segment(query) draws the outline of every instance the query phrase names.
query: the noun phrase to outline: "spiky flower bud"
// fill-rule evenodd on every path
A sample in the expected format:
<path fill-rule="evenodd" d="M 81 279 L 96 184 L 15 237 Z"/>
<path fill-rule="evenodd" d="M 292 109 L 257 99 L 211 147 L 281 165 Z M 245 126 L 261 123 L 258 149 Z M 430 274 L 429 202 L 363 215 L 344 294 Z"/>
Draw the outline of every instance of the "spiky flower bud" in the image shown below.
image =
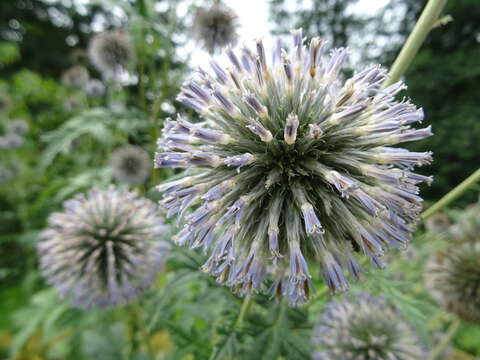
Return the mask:
<path fill-rule="evenodd" d="M 75 65 L 64 72 L 61 79 L 63 84 L 69 87 L 74 88 L 80 88 L 84 87 L 87 83 L 89 79 L 89 73 L 86 67 L 79 65 Z"/>
<path fill-rule="evenodd" d="M 168 248 L 167 243 L 160 240 L 168 231 L 160 216 L 158 207 L 151 201 L 141 197 L 136 193 L 118 189 L 112 186 L 106 190 L 92 189 L 85 195 L 79 195 L 65 202 L 63 212 L 54 213 L 48 218 L 49 227 L 42 232 L 38 248 L 41 271 L 50 284 L 54 285 L 62 295 L 70 297 L 74 306 L 82 308 L 111 306 L 128 301 L 149 286 L 164 263 Z"/>
<path fill-rule="evenodd" d="M 405 87 L 400 82 L 381 90 L 380 86 L 387 72 L 378 66 L 368 67 L 342 82 L 339 73 L 348 53 L 345 49 L 334 49 L 329 57 L 323 55 L 324 43 L 316 38 L 305 48 L 301 30 L 295 32 L 292 53 L 277 47 L 270 63 L 261 40 L 257 40 L 255 52 L 245 47 L 239 51 L 227 50 L 232 67 L 226 69 L 211 61 L 212 75 L 201 69 L 197 76 L 184 84 L 178 100 L 198 112 L 206 120 L 195 124 L 181 117 L 166 122 L 155 159 L 155 167 L 187 168 L 187 177 L 158 186 L 158 190 L 165 193 L 162 204 L 170 216 L 177 214 L 185 218 L 186 226 L 176 237 L 177 243 L 193 247 L 212 248 L 212 255 L 202 269 L 241 294 L 260 290 L 268 272 L 273 273 L 273 295 L 285 295 L 292 304 L 308 301 L 312 288 L 309 263 L 320 270 L 332 292 L 349 288 L 345 269 L 356 279 L 361 271 L 355 252 L 367 256 L 378 266 L 383 266 L 381 258 L 389 247 L 403 248 L 422 207 L 418 184 L 432 179 L 412 172 L 413 167 L 431 162 L 431 152 L 413 152 L 392 146 L 402 142 L 421 139 L 431 135 L 430 128 L 417 130 L 409 125 L 423 119 L 423 112 L 408 101 L 395 101 L 395 95 Z"/>
<path fill-rule="evenodd" d="M 194 35 L 210 53 L 212 53 L 228 45 L 235 45 L 237 38 L 238 17 L 234 11 L 220 1 L 216 1 L 210 6 L 199 7 L 195 10 L 193 22 L 193 31 Z"/>
<path fill-rule="evenodd" d="M 420 360 L 426 359 L 426 353 L 419 340 L 410 327 L 400 316 L 396 310 L 387 304 L 383 298 L 373 296 L 362 292 L 353 300 L 344 298 L 341 302 L 333 302 L 328 304 L 317 325 L 314 330 L 313 343 L 320 345 L 322 349 L 314 353 L 314 360 L 331 360 L 335 359 L 352 360 L 382 360 L 391 359 L 399 360 L 403 359 Z"/>
<path fill-rule="evenodd" d="M 117 76 L 129 66 L 135 59 L 134 47 L 130 35 L 126 32 L 119 29 L 101 32 L 95 35 L 91 40 L 89 45 L 88 52 L 91 61 L 97 70 L 103 73 L 106 77 L 113 78 Z"/>
<path fill-rule="evenodd" d="M 136 184 L 142 183 L 147 179 L 150 174 L 152 166 L 150 157 L 147 152 L 137 146 L 127 145 L 117 149 L 113 152 L 110 161 L 110 165 L 113 170 L 113 174 L 117 181 L 133 185 Z"/>
<path fill-rule="evenodd" d="M 445 309 L 456 314 L 464 320 L 480 324 L 480 268 L 479 264 L 480 254 L 480 205 L 478 204 L 465 211 L 464 215 L 457 227 L 458 234 L 453 234 L 459 237 L 449 240 L 454 243 L 428 260 L 425 271 L 425 284 L 432 297 Z"/>
<path fill-rule="evenodd" d="M 85 89 L 85 91 L 89 97 L 99 97 L 104 95 L 106 89 L 105 86 L 102 81 L 101 81 L 97 79 L 92 79 L 86 84 Z"/>
<path fill-rule="evenodd" d="M 20 136 L 24 135 L 28 130 L 29 128 L 28 124 L 25 120 L 21 119 L 15 119 L 13 120 L 7 124 L 6 129 L 7 132 L 16 134 Z"/>

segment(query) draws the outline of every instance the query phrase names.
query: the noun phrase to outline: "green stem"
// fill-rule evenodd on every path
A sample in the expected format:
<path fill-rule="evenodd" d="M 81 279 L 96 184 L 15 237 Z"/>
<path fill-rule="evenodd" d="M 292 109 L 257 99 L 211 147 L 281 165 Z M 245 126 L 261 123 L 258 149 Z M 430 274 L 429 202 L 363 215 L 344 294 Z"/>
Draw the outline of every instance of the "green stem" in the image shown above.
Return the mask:
<path fill-rule="evenodd" d="M 425 211 L 424 211 L 420 219 L 425 220 L 437 212 L 441 210 L 455 200 L 463 194 L 472 186 L 480 180 L 480 168 L 444 196 Z"/>
<path fill-rule="evenodd" d="M 404 74 L 430 31 L 436 23 L 443 9 L 447 2 L 447 0 L 429 0 L 420 17 L 393 64 L 388 77 L 383 84 L 384 88 L 398 81 Z"/>
<path fill-rule="evenodd" d="M 460 326 L 461 322 L 457 319 L 455 318 L 442 338 L 435 346 L 432 350 L 428 359 L 429 360 L 435 360 L 441 356 L 444 352 L 457 332 Z"/>
<path fill-rule="evenodd" d="M 243 321 L 249 309 L 252 302 L 252 298 L 251 294 L 249 294 L 244 298 L 239 315 L 234 325 L 235 328 L 239 327 Z"/>

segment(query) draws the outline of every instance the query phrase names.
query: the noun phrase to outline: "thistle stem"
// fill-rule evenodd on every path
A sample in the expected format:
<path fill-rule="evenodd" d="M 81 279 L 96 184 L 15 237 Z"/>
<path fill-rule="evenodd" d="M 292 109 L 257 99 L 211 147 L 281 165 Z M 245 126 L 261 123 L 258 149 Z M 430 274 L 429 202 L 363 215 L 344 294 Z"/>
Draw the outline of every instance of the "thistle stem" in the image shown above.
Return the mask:
<path fill-rule="evenodd" d="M 234 327 L 236 328 L 240 326 L 249 310 L 252 301 L 252 297 L 251 294 L 249 294 L 244 298 L 239 315 L 235 323 Z"/>
<path fill-rule="evenodd" d="M 388 77 L 385 81 L 382 86 L 384 88 L 398 81 L 406 71 L 430 31 L 435 25 L 443 9 L 447 2 L 447 0 L 429 0 L 421 15 L 392 66 Z"/>
<path fill-rule="evenodd" d="M 447 330 L 447 331 L 441 339 L 432 350 L 428 359 L 429 360 L 434 360 L 441 356 L 446 349 L 457 332 L 460 326 L 461 323 L 456 317 L 452 322 Z"/>
<path fill-rule="evenodd" d="M 425 211 L 424 211 L 420 219 L 425 220 L 437 212 L 441 210 L 455 200 L 467 191 L 471 187 L 480 180 L 480 168 L 444 196 Z"/>

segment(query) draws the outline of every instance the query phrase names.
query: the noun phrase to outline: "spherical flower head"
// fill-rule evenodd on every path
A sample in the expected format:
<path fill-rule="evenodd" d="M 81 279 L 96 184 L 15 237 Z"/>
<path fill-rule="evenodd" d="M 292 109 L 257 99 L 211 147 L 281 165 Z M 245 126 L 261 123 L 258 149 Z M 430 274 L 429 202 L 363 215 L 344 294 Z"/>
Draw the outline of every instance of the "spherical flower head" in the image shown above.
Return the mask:
<path fill-rule="evenodd" d="M 140 147 L 131 145 L 127 145 L 115 150 L 111 157 L 110 165 L 113 170 L 113 174 L 117 181 L 133 185 L 136 184 L 143 183 L 149 176 L 152 168 L 149 154 Z"/>
<path fill-rule="evenodd" d="M 88 69 L 81 65 L 76 65 L 66 70 L 62 75 L 61 79 L 63 84 L 69 87 L 74 88 L 80 88 L 84 87 L 87 83 L 89 79 L 89 74 Z"/>
<path fill-rule="evenodd" d="M 410 125 L 423 119 L 423 112 L 408 101 L 395 101 L 395 95 L 405 87 L 401 82 L 380 90 L 386 71 L 378 66 L 369 66 L 345 81 L 340 80 L 340 71 L 347 57 L 346 49 L 334 49 L 329 57 L 324 55 L 324 42 L 314 37 L 308 47 L 304 46 L 301 31 L 293 31 L 293 49 L 290 54 L 278 43 L 270 63 L 261 40 L 256 41 L 256 49 L 226 50 L 231 66 L 224 68 L 212 60 L 212 75 L 201 69 L 196 76 L 184 84 L 178 100 L 198 113 L 205 121 L 193 123 L 182 117 L 166 121 L 155 160 L 156 167 L 186 168 L 185 177 L 159 186 L 158 190 L 164 193 L 162 204 L 170 216 L 178 214 L 185 219 L 186 227 L 175 237 L 178 244 L 212 249 L 211 256 L 202 269 L 241 294 L 259 291 L 267 278 L 273 276 L 272 295 L 286 296 L 292 305 L 307 301 L 312 290 L 311 269 L 319 269 L 332 292 L 349 289 L 347 272 L 355 279 L 361 271 L 357 256 L 366 256 L 377 266 L 383 267 L 382 256 L 389 247 L 403 248 L 422 207 L 417 185 L 421 182 L 431 182 L 431 178 L 412 172 L 413 167 L 431 162 L 431 152 L 413 152 L 392 146 L 402 142 L 422 139 L 431 134 L 430 128 L 417 130 Z"/>
<path fill-rule="evenodd" d="M 223 48 L 228 45 L 235 45 L 237 38 L 238 17 L 232 9 L 220 2 L 217 1 L 211 6 L 198 7 L 195 11 L 192 30 L 197 40 L 201 42 L 207 51 L 212 53 Z"/>
<path fill-rule="evenodd" d="M 123 71 L 134 61 L 135 57 L 133 42 L 129 34 L 123 30 L 117 29 L 103 32 L 95 35 L 91 40 L 89 45 L 88 52 L 91 61 L 97 70 L 101 72 L 107 77 L 114 77 Z"/>
<path fill-rule="evenodd" d="M 426 353 L 419 340 L 410 327 L 400 316 L 396 310 L 387 304 L 383 298 L 373 296 L 362 292 L 353 301 L 345 298 L 341 301 L 328 304 L 317 325 L 314 330 L 313 342 L 323 348 L 314 354 L 314 360 L 331 360 L 335 359 L 352 360 L 364 359 L 369 360 L 405 359 L 414 360 L 426 360 Z"/>
<path fill-rule="evenodd" d="M 24 141 L 23 137 L 18 134 L 11 132 L 7 132 L 4 136 L 0 136 L 0 149 L 8 150 L 12 150 L 20 148 L 23 145 Z"/>
<path fill-rule="evenodd" d="M 463 218 L 460 222 L 461 237 L 450 240 L 453 244 L 432 257 L 427 263 L 425 271 L 425 284 L 431 295 L 443 308 L 458 315 L 463 320 L 480 324 L 480 205 L 476 206 L 466 211 Z"/>
<path fill-rule="evenodd" d="M 436 213 L 426 220 L 425 225 L 426 228 L 429 232 L 437 234 L 442 234 L 448 231 L 450 224 L 450 220 L 447 214 L 443 213 Z"/>
<path fill-rule="evenodd" d="M 28 130 L 29 128 L 28 124 L 25 120 L 21 119 L 15 119 L 13 120 L 7 124 L 6 129 L 7 133 L 11 133 L 16 134 L 20 136 L 24 135 Z"/>
<path fill-rule="evenodd" d="M 111 187 L 105 190 L 92 189 L 85 195 L 79 195 L 65 202 L 63 211 L 51 214 L 48 220 L 49 227 L 42 232 L 38 248 L 41 271 L 50 284 L 54 285 L 62 295 L 70 297 L 74 306 L 80 308 L 113 306 L 128 301 L 136 296 L 152 283 L 165 261 L 168 248 L 167 244 L 160 240 L 168 232 L 157 206 L 149 200 L 141 197 L 136 193 Z"/>
<path fill-rule="evenodd" d="M 97 79 L 92 79 L 85 85 L 85 90 L 88 96 L 93 97 L 100 97 L 104 95 L 106 90 L 105 86 L 102 81 L 101 81 Z"/>

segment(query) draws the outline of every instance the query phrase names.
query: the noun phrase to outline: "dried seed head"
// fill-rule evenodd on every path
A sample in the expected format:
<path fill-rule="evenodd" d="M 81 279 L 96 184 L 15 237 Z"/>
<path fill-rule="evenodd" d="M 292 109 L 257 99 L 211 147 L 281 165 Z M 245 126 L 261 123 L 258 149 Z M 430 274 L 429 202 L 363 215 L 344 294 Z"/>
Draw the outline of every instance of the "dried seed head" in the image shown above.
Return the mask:
<path fill-rule="evenodd" d="M 421 345 L 419 338 L 415 335 L 410 327 L 395 309 L 388 305 L 384 299 L 361 292 L 354 301 L 345 298 L 339 302 L 331 302 L 326 308 L 314 330 L 313 342 L 323 348 L 314 353 L 313 359 L 320 360 L 342 359 L 347 360 L 367 359 L 372 360 L 399 359 L 425 359 L 427 354 L 425 350 Z"/>
<path fill-rule="evenodd" d="M 113 306 L 130 300 L 149 286 L 164 263 L 169 245 L 159 239 L 166 235 L 168 229 L 164 224 L 156 205 L 135 193 L 110 187 L 106 190 L 91 189 L 86 195 L 79 195 L 65 202 L 63 211 L 51 214 L 48 221 L 49 227 L 42 232 L 38 248 L 41 271 L 49 283 L 55 286 L 62 295 L 70 297 L 74 306 L 80 308 Z"/>
<path fill-rule="evenodd" d="M 422 182 L 431 183 L 431 178 L 413 172 L 413 167 L 431 162 L 431 152 L 417 153 L 390 146 L 399 142 L 419 139 L 429 135 L 430 130 L 417 130 L 411 127 L 412 122 L 421 120 L 422 113 L 407 101 L 397 101 L 394 96 L 404 86 L 400 83 L 379 89 L 388 72 L 378 66 L 371 66 L 356 73 L 344 83 L 338 76 L 347 56 L 346 49 L 333 50 L 330 56 L 324 55 L 324 43 L 318 39 L 311 41 L 310 48 L 304 47 L 301 29 L 293 32 L 293 47 L 290 54 L 278 44 L 269 59 L 261 39 L 256 39 L 254 48 L 242 47 L 240 51 L 227 49 L 227 59 L 232 65 L 225 69 L 215 61 L 211 61 L 212 73 L 200 69 L 197 75 L 184 84 L 178 100 L 198 112 L 205 121 L 193 124 L 181 117 L 166 122 L 155 159 L 156 167 L 185 168 L 190 177 L 163 185 L 164 199 L 161 203 L 171 217 L 176 214 L 184 218 L 186 226 L 177 236 L 178 244 L 211 249 L 211 256 L 202 269 L 241 294 L 260 291 L 267 277 L 273 277 L 275 296 L 284 295 L 293 305 L 307 301 L 313 290 L 310 266 L 321 271 L 332 292 L 349 289 L 347 272 L 357 279 L 361 270 L 356 257 L 367 256 L 375 266 L 383 267 L 382 256 L 391 247 L 404 248 L 422 206 L 418 185 Z M 215 188 L 215 196 L 206 195 Z"/>

